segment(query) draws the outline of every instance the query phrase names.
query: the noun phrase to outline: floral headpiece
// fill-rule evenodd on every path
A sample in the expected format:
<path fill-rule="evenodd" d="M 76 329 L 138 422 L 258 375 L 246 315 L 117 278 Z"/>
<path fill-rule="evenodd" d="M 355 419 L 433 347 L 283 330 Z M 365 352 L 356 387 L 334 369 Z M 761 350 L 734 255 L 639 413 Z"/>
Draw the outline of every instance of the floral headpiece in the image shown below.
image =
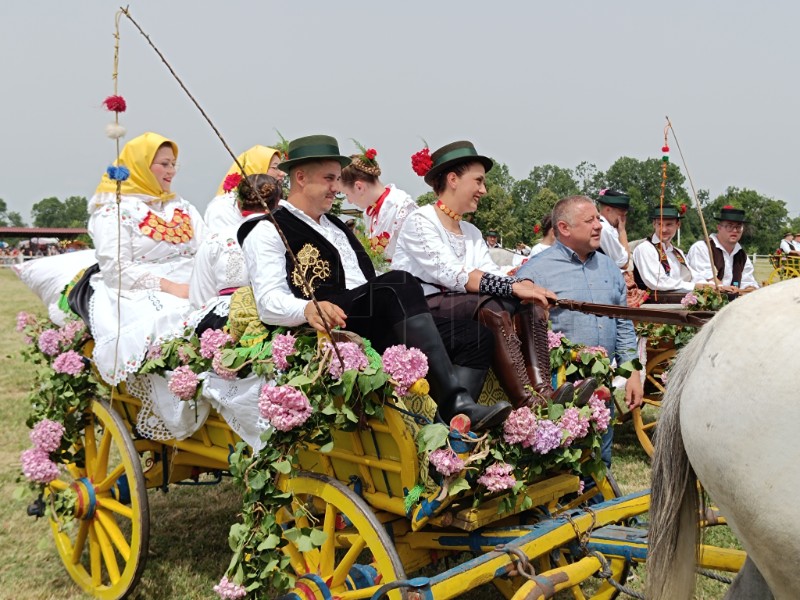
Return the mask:
<path fill-rule="evenodd" d="M 360 152 L 360 154 L 352 156 L 351 166 L 367 174 L 375 177 L 379 177 L 381 173 L 381 169 L 376 160 L 377 152 L 374 148 L 366 148 L 356 140 L 351 138 L 351 139 L 358 148 Z"/>
<path fill-rule="evenodd" d="M 681 203 L 683 204 L 680 204 L 678 209 L 680 214 L 682 215 L 686 213 L 688 209 L 688 207 L 686 203 Z"/>
<path fill-rule="evenodd" d="M 242 175 L 238 172 L 234 172 L 227 175 L 223 183 L 222 187 L 224 192 L 227 193 L 237 189 L 243 179 Z"/>
<path fill-rule="evenodd" d="M 422 149 L 411 156 L 411 160 L 412 168 L 418 176 L 424 177 L 432 167 L 433 163 L 427 142 L 422 141 L 426 144 Z"/>
<path fill-rule="evenodd" d="M 533 228 L 534 234 L 539 234 L 541 230 L 541 225 L 538 223 L 536 223 Z"/>
<path fill-rule="evenodd" d="M 284 160 L 288 160 L 289 141 L 276 129 L 275 130 L 281 140 L 271 146 L 280 151 L 281 159 Z"/>

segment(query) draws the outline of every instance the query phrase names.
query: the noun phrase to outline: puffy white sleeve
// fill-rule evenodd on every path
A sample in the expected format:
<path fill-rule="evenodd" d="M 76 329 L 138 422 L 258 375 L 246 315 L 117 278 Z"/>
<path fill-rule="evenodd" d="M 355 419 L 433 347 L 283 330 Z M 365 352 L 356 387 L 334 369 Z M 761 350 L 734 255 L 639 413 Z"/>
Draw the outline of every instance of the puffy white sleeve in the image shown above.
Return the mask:
<path fill-rule="evenodd" d="M 791 252 L 793 249 L 790 244 L 787 240 L 783 239 L 780 243 L 780 248 L 782 252 L 787 253 Z"/>
<path fill-rule="evenodd" d="M 88 230 L 95 247 L 95 253 L 104 282 L 109 289 L 135 290 L 160 289 L 160 277 L 150 272 L 147 264 L 137 263 L 134 258 L 133 236 L 142 234 L 134 233 L 126 222 L 119 223 L 117 215 L 119 207 L 115 204 L 111 204 L 92 213 L 88 223 Z M 123 221 L 130 221 L 131 217 L 124 214 Z"/>
<path fill-rule="evenodd" d="M 189 295 L 190 303 L 193 309 L 198 309 L 219 295 L 219 283 L 216 276 L 216 266 L 223 251 L 223 246 L 214 238 L 210 238 L 201 244 L 195 256 L 192 273 L 189 285 Z"/>
<path fill-rule="evenodd" d="M 434 224 L 422 215 L 420 211 L 414 211 L 408 217 L 399 234 L 397 251 L 404 255 L 399 263 L 393 262 L 394 268 L 405 269 L 425 282 L 457 292 L 466 292 L 465 288 L 471 269 L 466 266 L 463 259 L 457 257 L 450 244 L 445 242 Z"/>
<path fill-rule="evenodd" d="M 754 266 L 752 262 L 749 257 L 748 257 L 743 268 L 742 277 L 739 287 L 743 289 L 750 287 L 758 288 L 760 287 L 754 276 Z"/>
<path fill-rule="evenodd" d="M 686 256 L 687 262 L 697 279 L 695 280 L 703 282 L 713 281 L 714 277 L 711 262 L 709 258 L 708 248 L 705 242 L 701 240 L 696 242 L 691 246 L 689 251 Z"/>
<path fill-rule="evenodd" d="M 287 280 L 285 250 L 283 243 L 273 224 L 262 220 L 253 229 L 245 240 L 242 248 L 259 315 L 264 323 L 282 326 L 296 326 L 307 322 L 304 313 L 308 301 L 294 296 L 289 287 Z"/>
<path fill-rule="evenodd" d="M 628 254 L 624 247 L 614 235 L 611 231 L 611 226 L 603 221 L 603 226 L 601 230 L 601 242 L 600 246 L 604 253 L 615 262 L 618 267 L 624 268 L 629 260 Z"/>
<path fill-rule="evenodd" d="M 637 246 L 633 253 L 634 263 L 644 284 L 651 290 L 662 291 L 676 291 L 689 292 L 694 290 L 694 283 L 685 281 L 681 279 L 673 277 L 665 272 L 659 260 L 658 251 L 651 243 L 643 242 Z"/>
<path fill-rule="evenodd" d="M 411 196 L 404 194 L 396 202 L 392 202 L 388 207 L 384 207 L 379 216 L 381 224 L 386 223 L 386 231 L 390 234 L 389 242 L 385 251 L 385 256 L 390 259 L 393 257 L 395 250 L 399 233 L 406 220 L 411 213 L 419 207 Z"/>

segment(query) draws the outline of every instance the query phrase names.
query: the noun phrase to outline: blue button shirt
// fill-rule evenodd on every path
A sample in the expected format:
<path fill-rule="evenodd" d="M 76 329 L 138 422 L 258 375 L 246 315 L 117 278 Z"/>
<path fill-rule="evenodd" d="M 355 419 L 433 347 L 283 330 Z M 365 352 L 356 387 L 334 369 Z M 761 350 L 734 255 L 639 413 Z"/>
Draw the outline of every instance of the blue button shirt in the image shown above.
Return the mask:
<path fill-rule="evenodd" d="M 557 240 L 551 248 L 533 257 L 520 268 L 516 276 L 522 278 L 530 278 L 537 284 L 553 291 L 559 298 L 596 303 L 627 306 L 627 288 L 619 267 L 607 256 L 598 252 L 591 253 L 584 262 L 570 249 Z M 554 331 L 562 332 L 571 341 L 589 346 L 602 346 L 607 350 L 609 357 L 616 357 L 619 365 L 637 357 L 637 340 L 631 320 L 596 316 L 576 311 L 554 308 L 550 313 Z"/>

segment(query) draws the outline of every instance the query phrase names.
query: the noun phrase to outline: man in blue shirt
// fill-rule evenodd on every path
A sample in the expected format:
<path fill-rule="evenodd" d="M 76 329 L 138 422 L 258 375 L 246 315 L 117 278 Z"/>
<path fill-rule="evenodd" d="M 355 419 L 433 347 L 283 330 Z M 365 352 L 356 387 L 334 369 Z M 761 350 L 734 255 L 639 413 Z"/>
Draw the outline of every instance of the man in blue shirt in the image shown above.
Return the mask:
<path fill-rule="evenodd" d="M 626 306 L 626 285 L 620 269 L 611 258 L 597 251 L 600 246 L 602 224 L 594 202 L 586 196 L 572 196 L 560 200 L 553 209 L 552 218 L 556 241 L 551 248 L 533 257 L 520 268 L 516 275 L 523 278 L 530 278 L 537 284 L 553 291 L 562 299 Z M 637 341 L 632 322 L 627 319 L 600 317 L 579 312 L 556 308 L 550 313 L 554 331 L 562 332 L 571 341 L 589 346 L 601 346 L 606 349 L 610 358 L 616 358 L 618 365 L 637 357 Z M 629 408 L 641 405 L 643 392 L 641 378 L 635 373 L 627 380 L 625 398 Z M 601 456 L 610 469 L 613 428 L 609 427 L 603 438 Z"/>

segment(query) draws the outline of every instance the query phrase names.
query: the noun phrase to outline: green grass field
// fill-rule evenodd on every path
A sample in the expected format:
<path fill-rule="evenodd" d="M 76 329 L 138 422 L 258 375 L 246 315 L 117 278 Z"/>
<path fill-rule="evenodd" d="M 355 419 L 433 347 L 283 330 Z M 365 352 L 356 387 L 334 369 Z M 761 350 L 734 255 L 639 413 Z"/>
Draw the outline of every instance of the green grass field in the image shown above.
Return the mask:
<path fill-rule="evenodd" d="M 9 269 L 0 269 L 0 283 L 5 299 L 0 309 L 0 337 L 3 347 L 3 361 L 0 370 L 0 418 L 4 424 L 3 444 L 0 448 L 0 495 L 5 500 L 0 506 L 0 598 L 43 600 L 73 600 L 89 598 L 74 585 L 64 569 L 52 539 L 48 522 L 26 516 L 26 507 L 33 498 L 28 491 L 16 500 L 14 491 L 25 486 L 20 480 L 19 453 L 30 445 L 25 421 L 28 411 L 26 396 L 31 381 L 29 370 L 18 354 L 23 342 L 20 335 L 14 331 L 17 311 L 26 310 L 44 314 L 44 309 L 39 301 Z M 149 491 L 151 518 L 151 537 L 147 568 L 142 580 L 131 598 L 144 600 L 213 599 L 218 597 L 210 590 L 223 574 L 231 556 L 227 541 L 228 529 L 241 505 L 238 496 L 228 483 L 217 486 L 188 487 L 172 486 L 167 494 L 156 490 Z M 625 493 L 647 488 L 649 484 L 649 460 L 638 444 L 630 422 L 617 427 L 614 451 L 614 472 Z M 709 600 L 723 597 L 726 586 L 702 578 L 696 597 Z M 462 595 L 469 600 L 495 600 L 503 597 L 489 585 Z M 736 544 L 727 528 L 716 528 L 707 539 L 707 543 L 729 545 Z M 643 568 L 633 572 L 628 584 L 640 591 L 643 587 Z M 559 598 L 572 598 L 571 594 L 562 593 Z"/>

